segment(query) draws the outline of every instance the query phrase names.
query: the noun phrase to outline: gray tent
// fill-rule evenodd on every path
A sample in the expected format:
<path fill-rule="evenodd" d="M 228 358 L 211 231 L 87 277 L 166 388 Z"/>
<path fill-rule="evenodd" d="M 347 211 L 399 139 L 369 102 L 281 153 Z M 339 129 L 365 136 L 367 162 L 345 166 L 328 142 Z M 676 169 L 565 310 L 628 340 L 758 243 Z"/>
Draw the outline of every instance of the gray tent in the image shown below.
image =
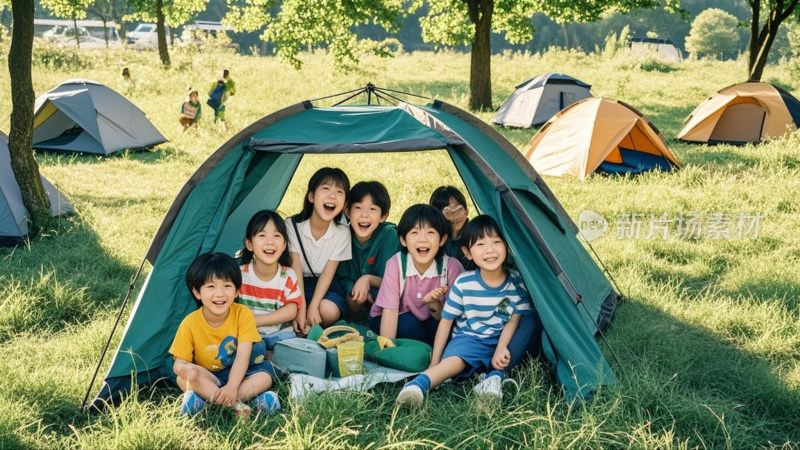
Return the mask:
<path fill-rule="evenodd" d="M 547 73 L 520 84 L 508 99 L 497 111 L 492 119 L 493 123 L 509 127 L 529 128 L 543 124 L 552 116 L 567 106 L 580 100 L 592 97 L 590 91 L 591 85 L 566 75 L 558 73 Z"/>
<path fill-rule="evenodd" d="M 51 150 L 90 153 L 107 155 L 121 150 L 142 148 L 166 142 L 164 136 L 155 128 L 142 111 L 119 93 L 99 83 L 84 79 L 73 79 L 63 83 L 37 98 L 35 105 L 33 139 L 33 147 L 38 150 Z"/>
<path fill-rule="evenodd" d="M 0 246 L 16 245 L 22 242 L 28 233 L 27 212 L 22 202 L 21 192 L 11 168 L 11 163 L 8 145 L 8 137 L 0 131 Z M 42 182 L 50 200 L 51 206 L 51 212 L 54 217 L 60 215 L 74 212 L 74 208 L 66 198 L 49 182 L 42 175 Z"/>

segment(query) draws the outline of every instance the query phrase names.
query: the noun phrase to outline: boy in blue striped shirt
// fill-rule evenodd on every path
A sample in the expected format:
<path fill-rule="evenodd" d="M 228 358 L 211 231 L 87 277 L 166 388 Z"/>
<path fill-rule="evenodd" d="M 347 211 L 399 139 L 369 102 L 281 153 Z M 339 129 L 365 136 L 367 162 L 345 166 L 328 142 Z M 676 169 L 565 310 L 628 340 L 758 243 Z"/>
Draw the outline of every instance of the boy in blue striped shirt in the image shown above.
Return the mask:
<path fill-rule="evenodd" d="M 482 380 L 474 389 L 482 397 L 499 400 L 502 396 L 501 386 L 512 359 L 509 344 L 520 323 L 520 316 L 533 313 L 530 297 L 518 273 L 507 268 L 505 264 L 508 251 L 506 242 L 495 220 L 488 215 L 481 215 L 471 220 L 464 229 L 462 239 L 464 255 L 476 264 L 477 270 L 462 273 L 454 282 L 442 313 L 433 348 L 431 363 L 428 369 L 405 385 L 397 397 L 398 405 L 421 406 L 425 395 L 429 390 L 451 377 L 467 377 L 477 372 L 484 374 Z"/>

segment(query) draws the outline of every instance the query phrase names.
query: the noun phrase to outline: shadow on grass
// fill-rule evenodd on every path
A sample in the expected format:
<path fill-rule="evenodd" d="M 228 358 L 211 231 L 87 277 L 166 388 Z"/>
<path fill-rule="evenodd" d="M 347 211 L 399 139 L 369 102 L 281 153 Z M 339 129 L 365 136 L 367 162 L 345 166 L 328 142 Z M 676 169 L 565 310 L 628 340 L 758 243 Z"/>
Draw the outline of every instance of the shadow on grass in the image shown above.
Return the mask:
<path fill-rule="evenodd" d="M 123 264 L 106 252 L 94 231 L 78 215 L 57 220 L 58 228 L 43 231 L 38 237 L 33 238 L 29 245 L 10 248 L 0 248 L 0 272 L 6 298 L 0 316 L 0 342 L 6 342 L 21 333 L 51 334 L 72 326 L 85 323 L 98 314 L 98 310 L 114 309 L 120 304 L 135 268 Z"/>
<path fill-rule="evenodd" d="M 756 356 L 740 349 L 704 328 L 683 322 L 654 307 L 644 305 L 633 299 L 619 308 L 611 332 L 611 343 L 627 367 L 628 378 L 621 381 L 619 388 L 626 399 L 631 417 L 644 415 L 653 421 L 654 429 L 674 430 L 677 440 L 690 439 L 694 442 L 689 446 L 700 445 L 715 448 L 726 447 L 726 433 L 730 435 L 733 449 L 783 443 L 797 439 L 800 434 L 800 425 L 796 419 L 800 414 L 800 393 L 775 376 L 777 368 Z"/>
<path fill-rule="evenodd" d="M 85 154 L 70 152 L 59 152 L 37 153 L 37 157 L 39 164 L 48 165 L 60 165 L 97 164 L 103 164 L 110 160 L 128 159 L 148 164 L 155 164 L 165 159 L 173 156 L 179 153 L 174 147 L 162 144 L 162 146 L 148 149 L 127 150 L 114 153 L 107 155 Z"/>

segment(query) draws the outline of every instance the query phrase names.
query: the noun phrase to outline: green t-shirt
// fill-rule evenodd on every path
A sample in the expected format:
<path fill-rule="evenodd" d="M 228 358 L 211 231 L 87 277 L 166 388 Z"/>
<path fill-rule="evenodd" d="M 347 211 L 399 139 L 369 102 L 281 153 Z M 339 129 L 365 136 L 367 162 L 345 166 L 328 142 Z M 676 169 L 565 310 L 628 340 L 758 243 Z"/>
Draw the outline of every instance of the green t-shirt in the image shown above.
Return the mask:
<path fill-rule="evenodd" d="M 340 262 L 337 269 L 336 277 L 347 293 L 351 292 L 356 281 L 362 276 L 368 274 L 382 278 L 385 270 L 386 262 L 396 253 L 400 250 L 400 244 L 398 239 L 395 224 L 385 222 L 378 225 L 370 240 L 363 244 L 360 243 L 351 229 L 351 237 L 352 259 Z M 377 289 L 372 288 L 373 292 L 373 297 L 377 295 Z"/>

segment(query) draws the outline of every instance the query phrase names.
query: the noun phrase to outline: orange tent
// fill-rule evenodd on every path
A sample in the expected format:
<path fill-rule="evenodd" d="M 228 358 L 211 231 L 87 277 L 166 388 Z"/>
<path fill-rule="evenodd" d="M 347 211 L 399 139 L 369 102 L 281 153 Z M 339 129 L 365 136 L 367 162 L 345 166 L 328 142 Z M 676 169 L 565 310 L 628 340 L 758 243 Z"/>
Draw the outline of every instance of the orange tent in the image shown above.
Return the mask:
<path fill-rule="evenodd" d="M 669 171 L 673 167 L 680 167 L 676 158 L 667 147 L 664 138 L 656 128 L 634 108 L 620 101 L 597 98 L 590 98 L 570 105 L 550 119 L 533 138 L 525 153 L 526 157 L 538 173 L 556 176 L 573 176 L 582 180 L 595 171 L 614 173 L 637 173 L 649 170 Z"/>
<path fill-rule="evenodd" d="M 727 87 L 701 103 L 688 117 L 684 126 L 677 136 L 680 140 L 699 143 L 731 143 L 738 144 L 750 142 L 755 143 L 779 137 L 797 129 L 797 124 L 800 119 L 800 102 L 789 93 L 769 83 L 757 82 L 746 82 Z"/>

